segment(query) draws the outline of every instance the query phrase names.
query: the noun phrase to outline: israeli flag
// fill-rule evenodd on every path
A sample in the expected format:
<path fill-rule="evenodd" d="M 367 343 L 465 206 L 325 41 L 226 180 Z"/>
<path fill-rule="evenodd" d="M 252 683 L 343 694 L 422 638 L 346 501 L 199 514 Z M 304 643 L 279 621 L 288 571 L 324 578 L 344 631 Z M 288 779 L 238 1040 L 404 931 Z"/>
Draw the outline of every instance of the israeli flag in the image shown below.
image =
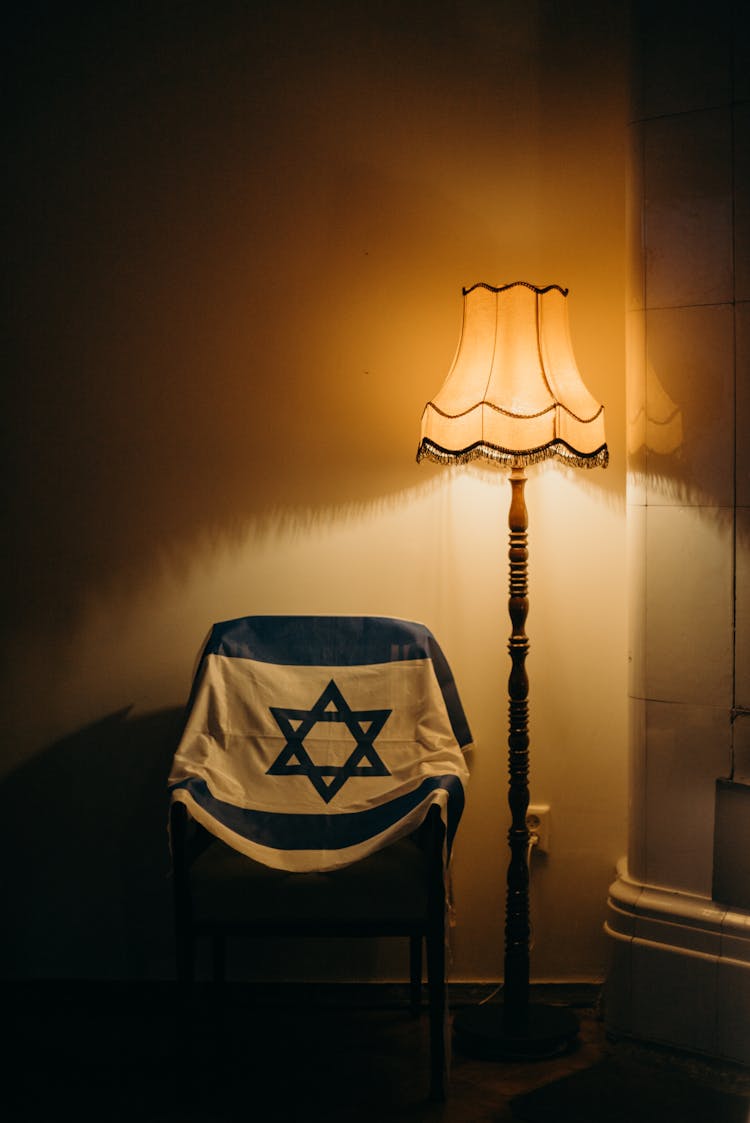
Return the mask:
<path fill-rule="evenodd" d="M 232 847 L 269 866 L 290 871 L 331 870 L 351 863 L 417 829 L 433 803 L 440 806 L 449 848 L 462 812 L 468 771 L 463 755 L 472 739 L 451 671 L 433 635 L 421 624 L 381 617 L 252 616 L 215 624 L 200 657 L 188 706 L 186 722 L 169 778 L 171 798 L 185 803 L 193 818 Z"/>

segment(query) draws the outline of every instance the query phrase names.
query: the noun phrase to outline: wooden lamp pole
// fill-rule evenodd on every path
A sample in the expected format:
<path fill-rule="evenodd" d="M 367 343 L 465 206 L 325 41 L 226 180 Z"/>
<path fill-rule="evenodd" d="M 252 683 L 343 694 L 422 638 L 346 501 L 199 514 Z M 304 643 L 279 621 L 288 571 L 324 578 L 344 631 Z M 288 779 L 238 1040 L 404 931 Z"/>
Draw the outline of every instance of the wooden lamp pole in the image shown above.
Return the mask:
<path fill-rule="evenodd" d="M 527 573 L 528 551 L 527 543 L 528 515 L 524 493 L 526 478 L 523 467 L 513 466 L 510 473 L 511 499 L 508 519 L 509 531 L 509 613 L 512 629 L 509 641 L 509 651 L 512 663 L 508 684 L 509 733 L 508 738 L 509 781 L 508 800 L 512 818 L 508 836 L 510 852 L 507 880 L 503 1003 L 487 1003 L 458 1011 L 454 1019 L 454 1032 L 458 1046 L 468 1054 L 491 1059 L 535 1059 L 553 1056 L 568 1051 L 578 1037 L 578 1020 L 567 1007 L 530 1003 L 529 836 L 526 820 L 529 797 L 528 677 L 525 666 L 529 645 L 525 627 L 529 606 Z"/>
<path fill-rule="evenodd" d="M 528 514 L 524 494 L 526 479 L 523 469 L 514 467 L 510 473 L 511 501 L 509 512 L 509 596 L 508 607 L 512 628 L 508 648 L 512 663 L 508 684 L 508 702 L 509 720 L 508 753 L 509 780 L 508 801 L 512 817 L 508 837 L 511 856 L 507 874 L 504 986 L 504 1015 L 506 1024 L 520 1024 L 528 1004 L 530 961 L 529 945 L 530 941 L 528 848 L 529 836 L 526 820 L 529 797 L 528 777 L 529 767 L 528 703 L 529 683 L 525 665 L 529 644 L 524 625 L 528 614 L 527 547 Z"/>

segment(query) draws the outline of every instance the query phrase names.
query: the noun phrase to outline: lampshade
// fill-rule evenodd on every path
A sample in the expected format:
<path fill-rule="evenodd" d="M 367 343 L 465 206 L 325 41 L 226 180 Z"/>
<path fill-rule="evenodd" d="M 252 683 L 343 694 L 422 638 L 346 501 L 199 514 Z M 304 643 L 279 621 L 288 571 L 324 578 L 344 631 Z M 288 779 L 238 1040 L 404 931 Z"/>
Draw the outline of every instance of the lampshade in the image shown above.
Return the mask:
<path fill-rule="evenodd" d="M 522 466 L 554 457 L 581 467 L 607 466 L 608 456 L 604 430 L 604 409 L 588 391 L 577 368 L 570 341 L 567 311 L 567 290 L 555 285 L 539 288 L 526 282 L 515 282 L 498 288 L 481 282 L 464 291 L 464 311 L 461 337 L 449 374 L 435 398 L 424 408 L 417 460 L 426 458 L 443 463 L 460 462 L 481 458 Z"/>

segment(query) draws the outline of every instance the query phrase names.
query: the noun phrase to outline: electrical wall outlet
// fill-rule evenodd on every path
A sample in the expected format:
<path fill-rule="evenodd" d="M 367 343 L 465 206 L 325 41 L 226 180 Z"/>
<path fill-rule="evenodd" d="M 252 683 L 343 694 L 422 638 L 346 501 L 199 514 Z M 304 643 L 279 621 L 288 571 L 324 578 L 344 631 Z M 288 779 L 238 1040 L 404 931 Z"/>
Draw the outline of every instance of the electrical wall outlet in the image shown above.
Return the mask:
<path fill-rule="evenodd" d="M 530 804 L 526 813 L 526 825 L 530 835 L 535 835 L 539 841 L 535 844 L 535 849 L 545 853 L 549 851 L 550 831 L 550 806 L 546 804 Z"/>

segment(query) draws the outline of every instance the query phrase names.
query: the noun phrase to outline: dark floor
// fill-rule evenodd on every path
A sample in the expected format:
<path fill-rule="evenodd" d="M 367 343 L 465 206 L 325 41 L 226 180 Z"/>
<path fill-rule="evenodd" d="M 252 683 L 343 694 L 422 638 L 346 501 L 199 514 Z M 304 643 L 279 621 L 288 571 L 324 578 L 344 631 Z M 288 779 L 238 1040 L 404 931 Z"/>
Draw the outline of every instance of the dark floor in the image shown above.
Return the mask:
<path fill-rule="evenodd" d="M 545 1061 L 495 1062 L 472 1060 L 453 1049 L 448 1100 L 441 1106 L 427 1101 L 428 1017 L 410 1017 L 403 987 L 262 989 L 228 984 L 219 1002 L 210 986 L 199 987 L 186 1015 L 177 1003 L 174 988 L 86 984 L 6 985 L 3 1005 L 10 1044 L 0 1047 L 6 1065 L 0 1114 L 6 1120 L 40 1123 L 54 1120 L 143 1121 L 291 1123 L 295 1121 L 445 1121 L 449 1123 L 518 1123 L 566 1123 L 748 1123 L 750 1119 L 750 1071 L 605 1037 L 595 992 L 568 995 L 580 1018 L 580 1045 L 567 1056 Z M 456 989 L 452 994 L 453 1008 L 482 996 Z M 518 1098 L 544 1087 L 531 1098 Z"/>

